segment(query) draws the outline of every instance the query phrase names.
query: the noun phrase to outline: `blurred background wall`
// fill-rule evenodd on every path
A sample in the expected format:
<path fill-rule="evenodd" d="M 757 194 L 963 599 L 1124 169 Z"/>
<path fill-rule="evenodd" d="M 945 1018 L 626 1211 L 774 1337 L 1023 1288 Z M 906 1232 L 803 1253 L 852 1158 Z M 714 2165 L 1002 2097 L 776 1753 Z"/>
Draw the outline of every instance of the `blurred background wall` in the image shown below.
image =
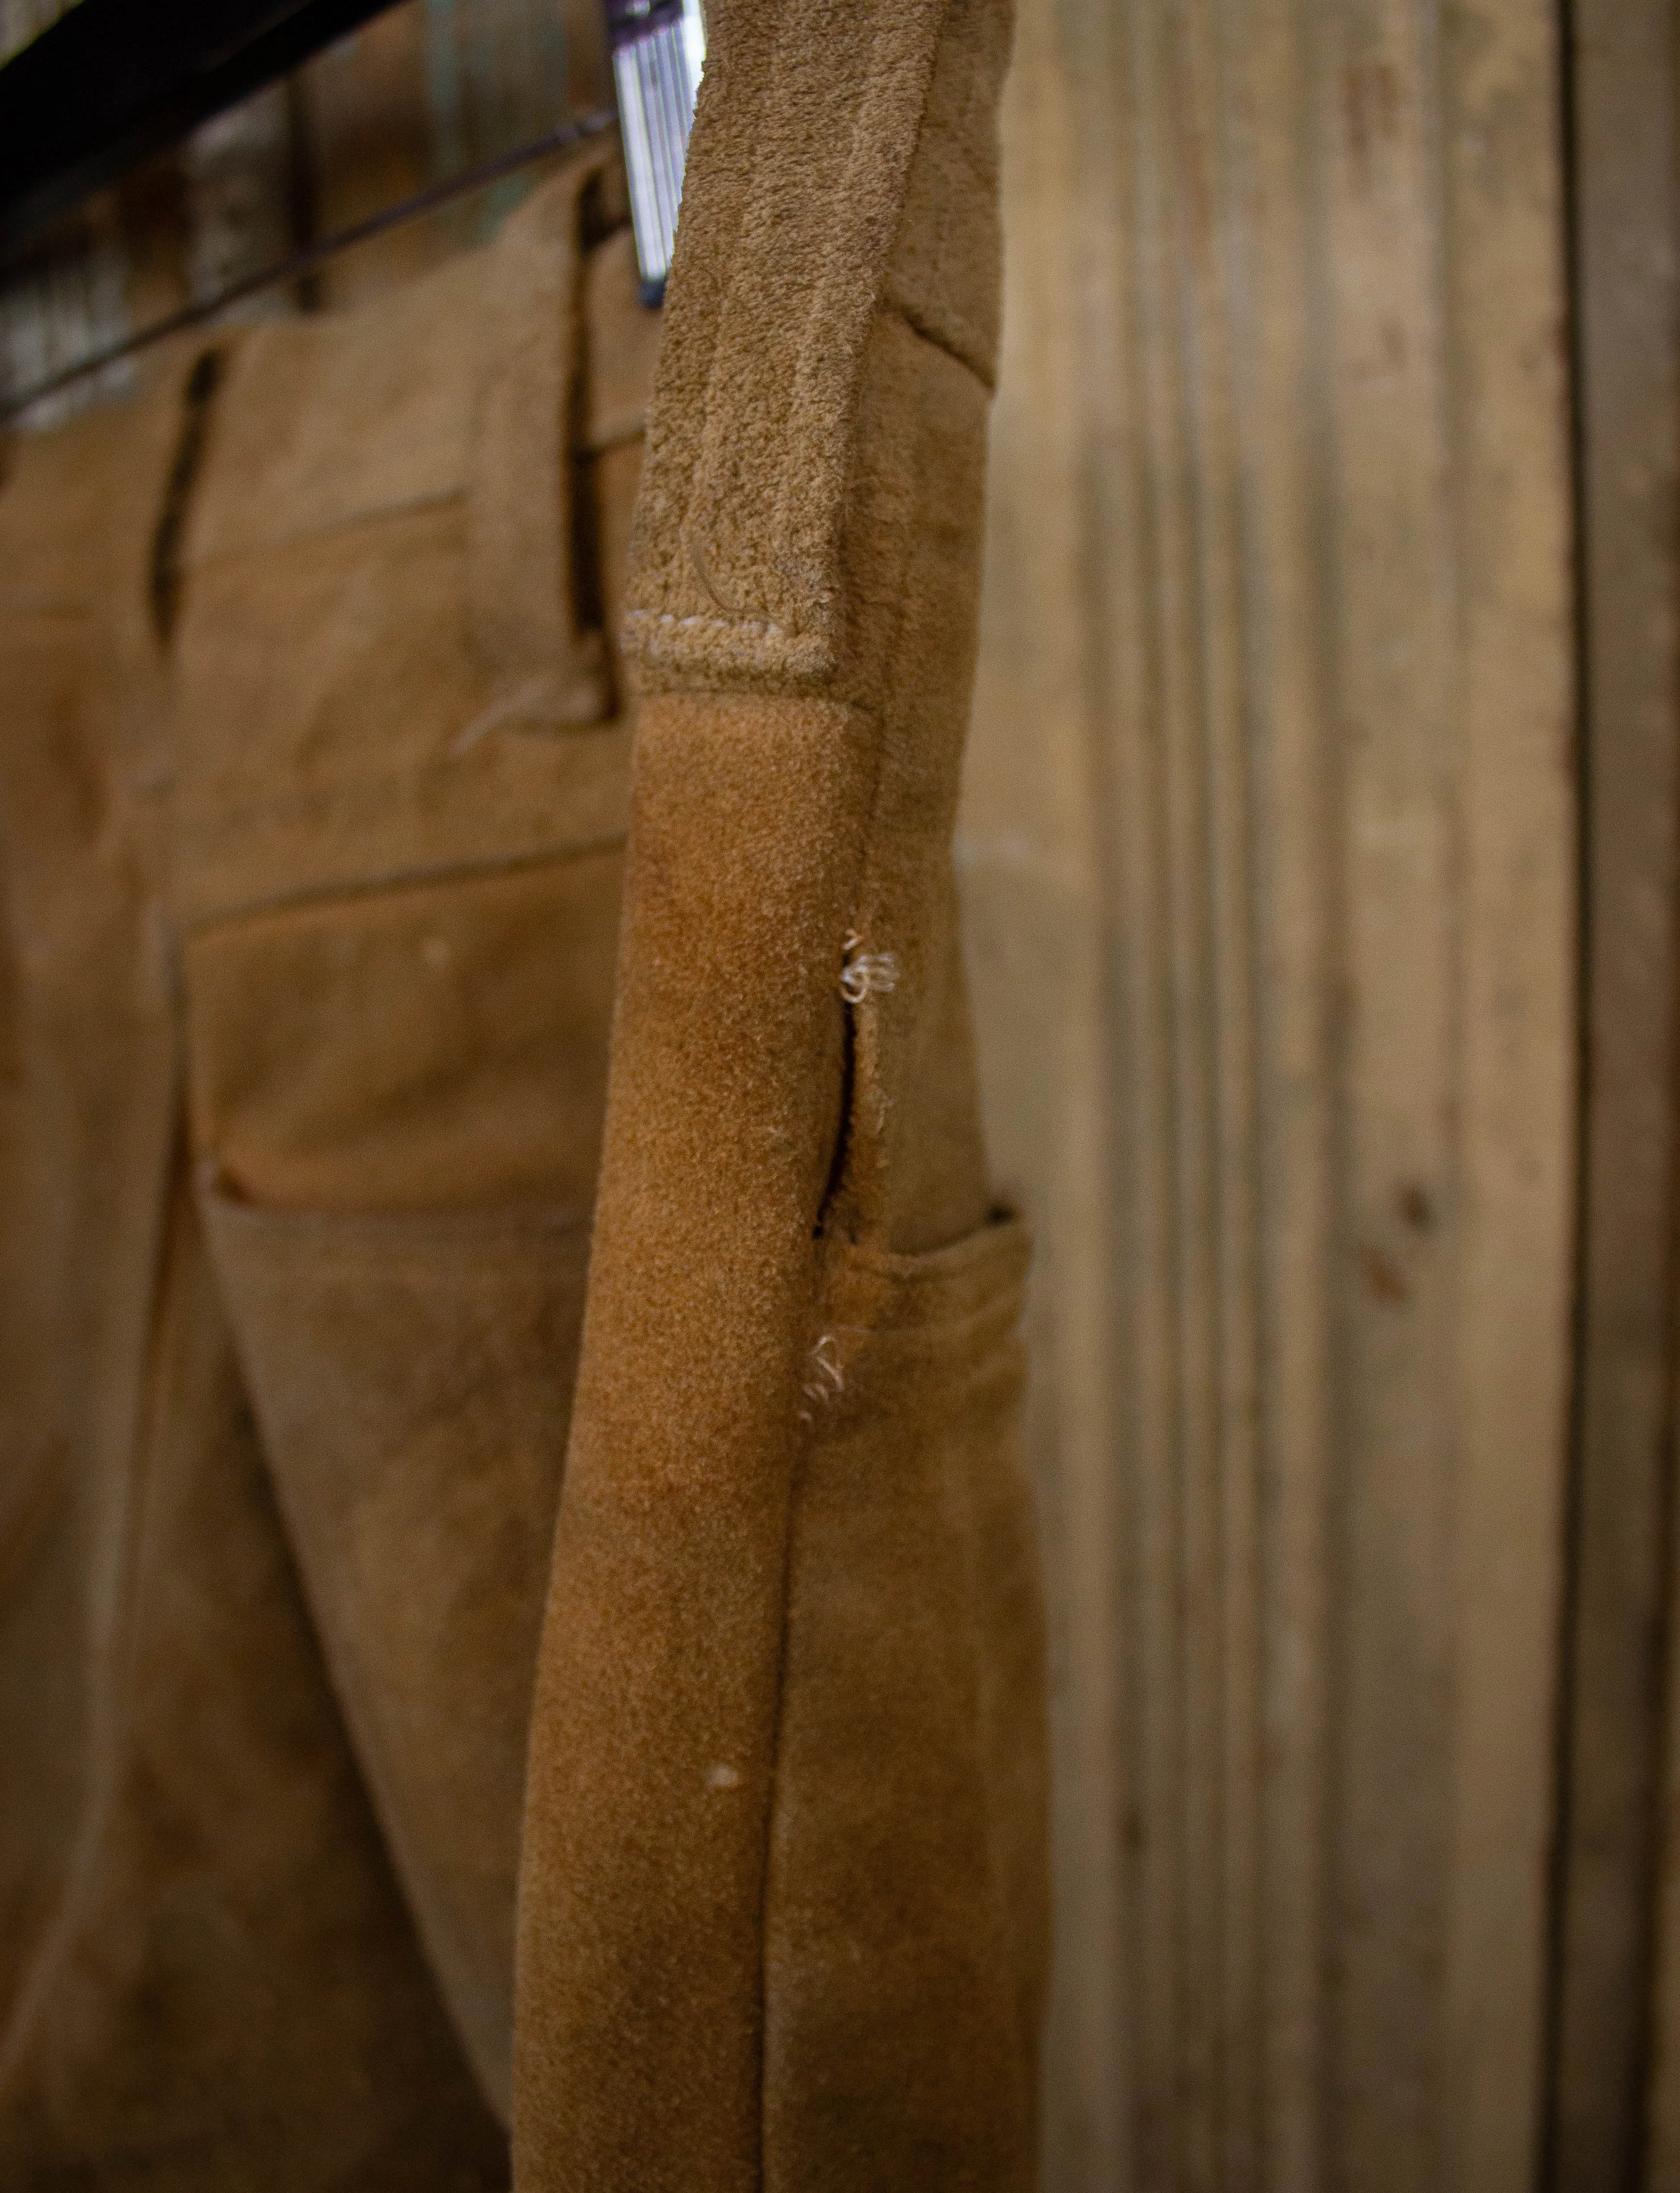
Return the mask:
<path fill-rule="evenodd" d="M 1434 6 L 1409 0 L 1022 0 L 1006 144 L 1009 332 L 996 423 L 983 672 L 961 841 L 994 1151 L 1038 1231 L 1033 1425 L 1055 1615 L 1060 1943 L 1048 2091 L 1050 2182 L 1057 2187 L 1502 2189 L 1533 2185 L 1540 2155 L 1574 1229 L 1577 861 L 1558 24 L 1540 0 Z"/>
<path fill-rule="evenodd" d="M 1663 2193 L 1680 2187 L 1680 1684 L 1672 1680 L 1676 942 L 1680 939 L 1680 678 L 1676 652 L 1680 221 L 1672 0 L 1021 0 L 1005 129 L 1006 335 L 993 432 L 983 645 L 959 850 L 991 1139 L 1000 1185 L 1036 1228 L 1029 1441 L 1040 1495 L 1052 1626 L 1059 1949 L 1044 2077 L 1047 2193 Z M 0 378 L 10 387 L 604 99 L 609 80 L 594 0 L 412 0 L 105 196 L 0 283 Z M 487 234 L 523 186 L 514 181 L 401 228 L 243 310 L 346 306 Z M 127 364 L 37 408 L 31 428 L 133 386 Z M 0 0 L 0 55 L 56 13 L 57 0 Z"/>

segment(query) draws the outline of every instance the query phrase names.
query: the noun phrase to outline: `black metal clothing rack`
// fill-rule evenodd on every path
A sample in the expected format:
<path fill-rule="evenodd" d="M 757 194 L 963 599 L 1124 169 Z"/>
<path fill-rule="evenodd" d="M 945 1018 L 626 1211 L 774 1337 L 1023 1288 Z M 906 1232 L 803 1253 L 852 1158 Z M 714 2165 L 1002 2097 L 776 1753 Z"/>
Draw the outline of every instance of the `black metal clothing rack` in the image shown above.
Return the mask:
<path fill-rule="evenodd" d="M 346 249 L 544 157 L 564 152 L 614 127 L 618 117 L 614 108 L 589 111 L 536 140 L 431 186 L 333 234 L 312 243 L 195 302 L 153 322 L 119 341 L 94 351 L 22 390 L 0 392 L 0 426 L 23 415 L 44 398 L 169 336 L 208 322 L 250 295 L 296 279 Z"/>
<path fill-rule="evenodd" d="M 92 192 L 108 185 L 199 123 L 296 69 L 317 52 L 397 3 L 393 0 L 76 0 L 69 11 L 0 68 L 0 264 L 26 251 Z M 617 109 L 608 107 L 575 115 L 555 129 L 300 249 L 21 389 L 0 389 L 0 428 L 57 391 L 189 327 L 207 322 L 254 293 L 298 278 L 346 249 L 546 157 L 563 152 L 615 126 Z"/>
<path fill-rule="evenodd" d="M 0 258 L 14 257 L 89 195 L 178 140 L 194 126 L 287 74 L 329 45 L 386 10 L 394 0 L 78 0 L 66 14 L 0 68 Z"/>

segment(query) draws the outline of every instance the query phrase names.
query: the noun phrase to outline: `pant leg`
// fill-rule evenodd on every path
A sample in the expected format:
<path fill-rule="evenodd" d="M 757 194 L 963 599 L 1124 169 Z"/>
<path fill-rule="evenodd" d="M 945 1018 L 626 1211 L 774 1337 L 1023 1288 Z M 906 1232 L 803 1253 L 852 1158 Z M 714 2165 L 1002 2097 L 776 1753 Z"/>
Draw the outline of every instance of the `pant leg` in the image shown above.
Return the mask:
<path fill-rule="evenodd" d="M 0 2052 L 0 2185 L 170 2189 L 483 2186 L 506 2182 L 505 2144 L 471 2085 L 391 1872 L 303 1606 L 186 1182 L 174 970 L 164 919 L 163 805 L 169 776 L 167 663 L 154 566 L 159 523 L 187 421 L 175 375 L 157 397 L 23 444 L 0 498 L 0 799 L 10 967 L 1 1320 L 13 1357 L 0 1406 L 4 1555 L 0 1595 L 0 1926 L 5 1952 Z"/>
<path fill-rule="evenodd" d="M 543 187 L 488 249 L 355 315 L 263 330 L 230 370 L 183 586 L 176 896 L 182 933 L 192 1148 L 203 1218 L 290 1537 L 339 1698 L 423 1944 L 487 2098 L 505 2113 L 510 2078 L 513 1915 L 529 1695 L 571 1401 L 603 1103 L 628 790 L 628 724 L 611 642 L 657 321 L 637 301 L 629 231 L 613 223 L 611 164 L 593 155 Z"/>

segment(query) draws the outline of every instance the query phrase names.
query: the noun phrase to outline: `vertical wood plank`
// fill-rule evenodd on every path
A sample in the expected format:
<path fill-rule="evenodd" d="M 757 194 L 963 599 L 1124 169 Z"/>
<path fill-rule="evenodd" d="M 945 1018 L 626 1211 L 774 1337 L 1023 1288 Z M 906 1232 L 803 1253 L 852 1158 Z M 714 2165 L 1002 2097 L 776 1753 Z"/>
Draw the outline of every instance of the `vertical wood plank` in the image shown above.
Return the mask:
<path fill-rule="evenodd" d="M 1030 1213 L 1037 1237 L 1029 1308 L 1028 1449 L 1037 1478 L 1050 1601 L 1054 1839 L 1060 1935 L 1045 2042 L 1044 2132 L 1047 2184 L 1126 2192 L 1134 2183 L 1126 2132 L 1134 2108 L 1120 1990 L 1134 1953 L 1126 1930 L 1121 1849 L 1136 1832 L 1121 1780 L 1122 1693 L 1130 1660 L 1117 1629 L 1136 1555 L 1111 1462 L 1122 1393 L 1114 1369 L 1111 1312 L 1112 1119 L 1102 850 L 1110 801 L 1093 757 L 1096 635 L 1085 589 L 1082 515 L 1089 452 L 1082 421 L 1081 379 L 1089 363 L 1076 336 L 1069 301 L 1118 261 L 1118 237 L 1088 203 L 1071 219 L 1080 181 L 1071 85 L 1051 8 L 1022 9 L 1003 115 L 1008 199 L 1004 348 L 991 438 L 983 645 L 976 683 L 975 725 L 957 842 L 994 1173 L 1000 1194 Z"/>
<path fill-rule="evenodd" d="M 1461 1254 L 1456 1289 L 1458 1463 L 1452 1493 L 1453 1749 L 1444 1989 L 1446 2183 L 1525 2193 L 1536 2177 L 1547 1961 L 1547 1864 L 1556 1817 L 1553 1728 L 1544 1678 L 1558 1615 L 1564 1513 L 1559 1450 L 1569 1396 L 1578 1015 L 1574 638 L 1569 529 L 1557 26 L 1548 12 L 1475 0 L 1443 15 L 1442 67 L 1452 436 L 1458 483 L 1453 502 L 1461 679 Z"/>
<path fill-rule="evenodd" d="M 1636 2183 L 1642 2139 L 1665 1576 L 1664 1534 L 1671 1444 L 1675 1045 L 1677 707 L 1675 521 L 1680 478 L 1680 312 L 1674 14 L 1666 0 L 1577 0 L 1574 74 L 1582 473 L 1588 966 L 1580 1422 L 1555 2128 L 1555 2182 L 1563 2193 L 1591 2193 Z"/>
<path fill-rule="evenodd" d="M 1431 12 L 1357 0 L 1321 32 L 1315 94 L 1325 155 L 1329 367 L 1336 396 L 1328 489 L 1334 548 L 1332 678 L 1343 940 L 1337 1014 L 1339 1217 L 1335 1275 L 1339 1465 L 1334 1494 L 1334 1973 L 1331 1990 L 1333 2182 L 1381 2193 L 1443 2182 L 1439 2139 L 1441 1900 L 1445 1890 L 1450 1681 L 1445 1502 L 1456 1441 L 1447 1358 L 1461 1187 L 1455 1125 L 1454 931 L 1458 922 L 1454 561 L 1449 527 L 1436 56 Z"/>
<path fill-rule="evenodd" d="M 1240 460 L 1243 696 L 1253 828 L 1258 1327 L 1257 1500 L 1260 1514 L 1261 1732 L 1260 1778 L 1260 2158 L 1249 2184 L 1304 2190 L 1326 2183 L 1329 1846 L 1330 1491 L 1335 1452 L 1333 1259 L 1336 1118 L 1333 1051 L 1338 873 L 1328 599 L 1333 569 L 1320 469 L 1328 409 L 1317 352 L 1327 309 L 1316 220 L 1323 155 L 1312 128 L 1312 28 L 1298 9 L 1250 0 L 1216 15 L 1230 192 L 1220 215 Z"/>

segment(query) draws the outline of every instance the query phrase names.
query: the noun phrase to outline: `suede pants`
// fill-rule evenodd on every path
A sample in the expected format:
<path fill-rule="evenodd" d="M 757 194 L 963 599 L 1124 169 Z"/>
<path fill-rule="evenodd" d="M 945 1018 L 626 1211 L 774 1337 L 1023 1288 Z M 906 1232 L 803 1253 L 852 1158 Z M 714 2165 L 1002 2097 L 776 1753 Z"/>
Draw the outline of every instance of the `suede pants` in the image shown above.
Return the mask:
<path fill-rule="evenodd" d="M 153 394 L 14 445 L 0 497 L 0 791 L 5 901 L 0 1567 L 0 2187 L 505 2187 L 515 1887 L 529 1693 L 571 1397 L 602 1119 L 628 789 L 629 723 L 613 648 L 658 318 L 640 306 L 619 176 L 597 157 L 546 183 L 486 249 L 355 314 L 270 324 L 169 369 Z"/>
<path fill-rule="evenodd" d="M 1006 0 L 717 0 L 694 128 L 631 554 L 627 637 L 643 688 L 603 1165 L 581 1358 L 534 1701 L 520 1906 L 513 2133 L 522 2189 L 796 2193 L 1026 2188 L 1036 2178 L 1036 2050 L 1048 1951 L 1042 1643 L 1032 1519 L 1017 1439 L 1025 1243 L 1019 1222 L 991 1208 L 981 1142 L 950 849 L 976 647 L 986 418 L 1000 312 L 996 111 L 1011 31 Z"/>
<path fill-rule="evenodd" d="M 497 2187 L 541 2193 L 1028 2188 L 1048 1934 L 1042 1645 L 1031 1508 L 1016 1442 L 1026 1240 L 986 1187 L 949 850 L 974 646 L 986 421 L 998 315 L 995 114 L 1009 28 L 1003 0 L 715 0 L 665 327 L 641 307 L 614 164 L 575 161 L 477 252 L 354 314 L 271 324 L 178 363 L 151 396 L 14 449 L 0 495 L 1 1119 L 0 1758 L 26 1762 L 0 1782 L 0 2187 Z"/>

